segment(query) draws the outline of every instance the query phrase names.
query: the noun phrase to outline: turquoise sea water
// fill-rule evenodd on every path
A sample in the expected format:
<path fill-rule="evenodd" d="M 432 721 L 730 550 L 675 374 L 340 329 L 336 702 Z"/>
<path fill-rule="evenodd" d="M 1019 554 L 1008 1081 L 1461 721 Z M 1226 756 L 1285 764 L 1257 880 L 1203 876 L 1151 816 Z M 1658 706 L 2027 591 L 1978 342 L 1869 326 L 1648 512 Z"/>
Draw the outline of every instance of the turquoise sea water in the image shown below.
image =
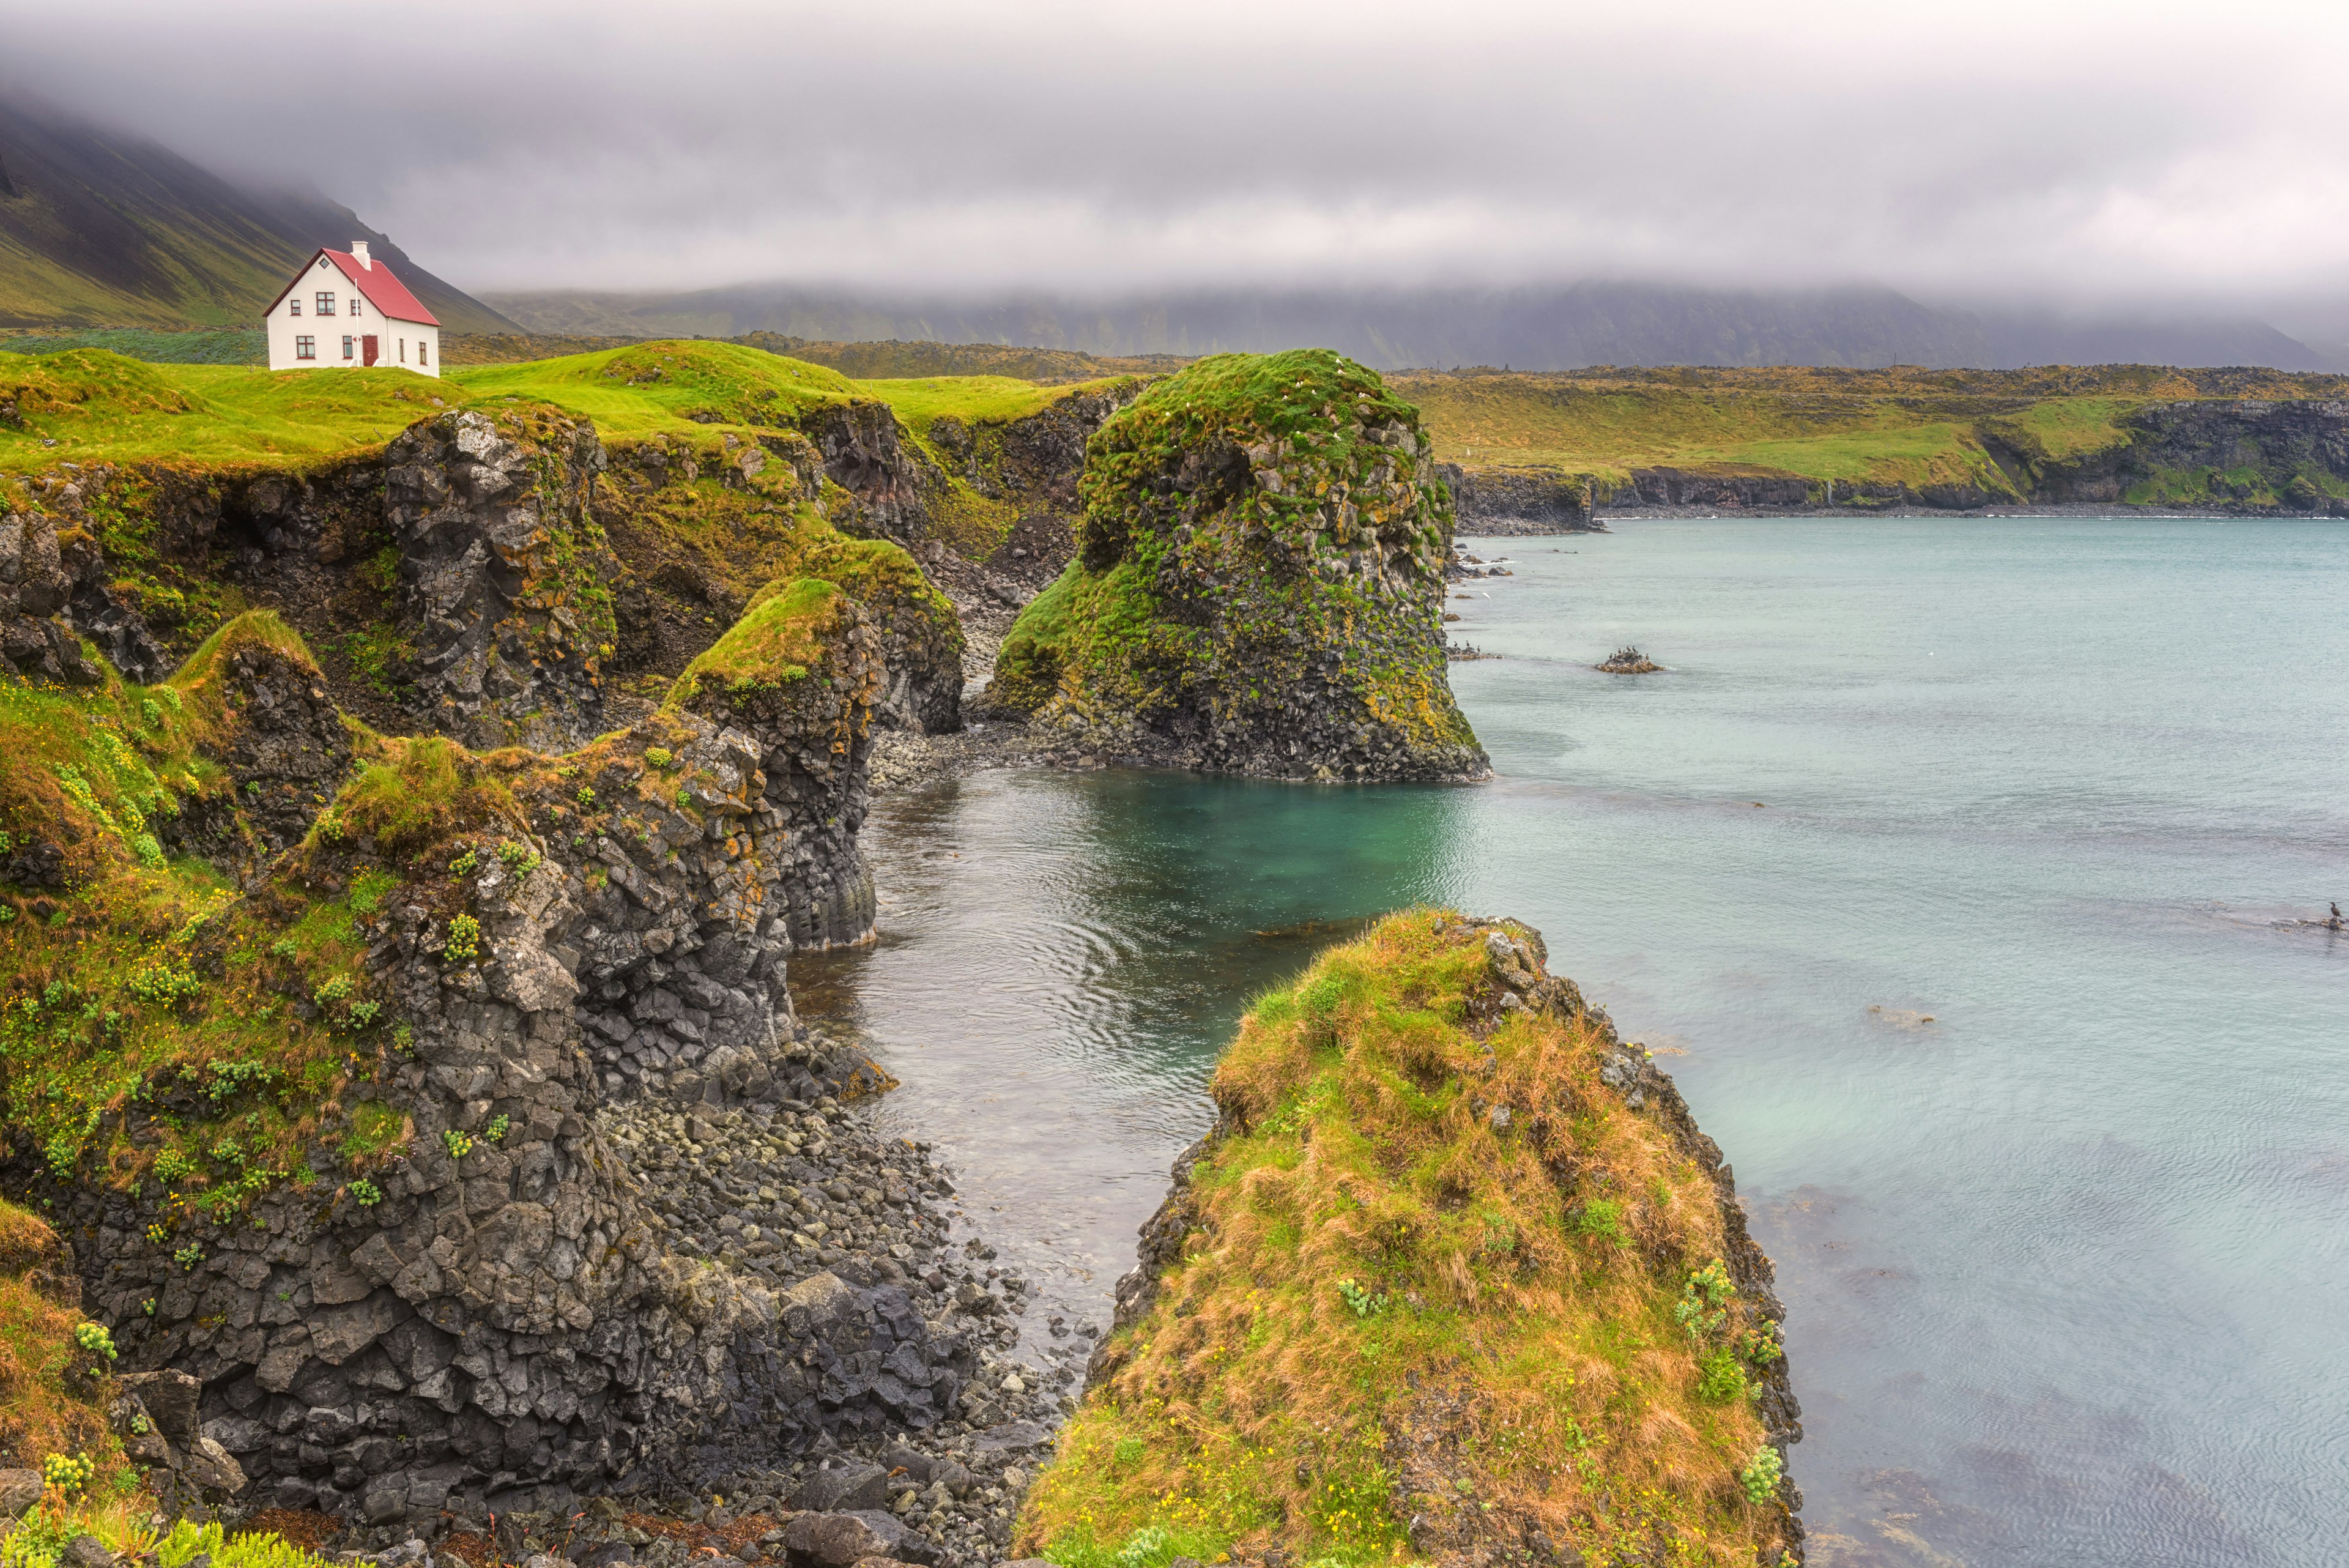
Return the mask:
<path fill-rule="evenodd" d="M 885 805 L 870 830 L 885 908 L 877 949 L 806 969 L 810 1000 L 859 1023 L 905 1081 L 889 1114 L 944 1145 L 979 1217 L 1059 1313 L 1098 1320 L 1174 1154 L 1209 1120 L 1199 1085 L 1247 994 L 1299 967 L 1330 922 L 1424 898 L 1527 919 L 1627 1034 L 1654 1046 L 1730 1160 L 1778 1276 L 1807 1436 L 1792 1456 L 1820 1563 L 2332 1564 L 2349 1548 L 2349 940 L 2301 924 L 2349 888 L 2349 525 L 2319 523 L 1992 519 L 1640 521 L 1606 536 L 1474 542 L 1517 575 L 1465 587 L 1457 635 L 1503 657 L 1452 671 L 1501 777 L 1472 788 L 1304 788 L 1158 774 L 996 774 Z M 1651 677 L 1602 677 L 1586 667 L 1629 640 L 1669 668 Z"/>

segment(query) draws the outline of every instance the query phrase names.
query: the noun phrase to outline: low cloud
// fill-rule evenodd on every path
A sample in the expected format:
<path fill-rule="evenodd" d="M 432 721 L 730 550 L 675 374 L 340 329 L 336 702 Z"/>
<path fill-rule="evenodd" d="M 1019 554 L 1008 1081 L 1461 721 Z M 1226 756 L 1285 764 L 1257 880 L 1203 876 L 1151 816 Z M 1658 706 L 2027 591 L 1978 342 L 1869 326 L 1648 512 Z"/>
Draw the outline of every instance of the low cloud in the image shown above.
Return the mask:
<path fill-rule="evenodd" d="M 2349 146 L 2333 126 L 2349 13 L 2337 5 L 2103 4 L 1469 5 L 891 5 L 647 7 L 606 0 L 493 9 L 428 0 L 357 12 L 271 5 L 36 6 L 15 0 L 7 83 L 146 134 L 240 179 L 306 182 L 352 205 L 440 272 L 470 287 L 684 287 L 768 277 L 872 287 L 1096 290 L 1236 284 L 1518 283 L 1606 275 L 1755 286 L 1875 281 L 1942 298 L 2233 307 L 2332 294 L 2349 257 Z"/>

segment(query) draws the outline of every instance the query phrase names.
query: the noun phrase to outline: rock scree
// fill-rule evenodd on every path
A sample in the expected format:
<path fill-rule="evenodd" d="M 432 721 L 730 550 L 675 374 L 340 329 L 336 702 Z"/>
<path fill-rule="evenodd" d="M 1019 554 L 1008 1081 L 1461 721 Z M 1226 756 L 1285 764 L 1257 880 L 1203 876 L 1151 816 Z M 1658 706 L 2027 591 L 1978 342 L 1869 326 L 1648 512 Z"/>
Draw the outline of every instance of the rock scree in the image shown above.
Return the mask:
<path fill-rule="evenodd" d="M 1076 558 L 1023 612 L 1003 642 L 988 697 L 1081 754 L 1276 777 L 1330 780 L 1474 779 L 1489 775 L 1489 763 L 1450 693 L 1439 618 L 1453 512 L 1416 410 L 1389 393 L 1376 374 L 1330 351 L 1213 356 L 1155 385 L 1104 423 L 1089 442 Z"/>

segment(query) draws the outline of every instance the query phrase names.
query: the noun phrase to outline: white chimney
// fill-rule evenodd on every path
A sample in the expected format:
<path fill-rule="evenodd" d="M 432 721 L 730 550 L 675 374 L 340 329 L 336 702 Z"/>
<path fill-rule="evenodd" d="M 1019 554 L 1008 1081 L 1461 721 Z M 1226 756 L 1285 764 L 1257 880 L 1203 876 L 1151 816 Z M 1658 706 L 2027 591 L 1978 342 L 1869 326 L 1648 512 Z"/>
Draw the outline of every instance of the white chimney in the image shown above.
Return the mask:
<path fill-rule="evenodd" d="M 352 241 L 350 253 L 357 263 L 365 269 L 371 270 L 372 263 L 369 254 L 368 243 L 363 240 Z"/>

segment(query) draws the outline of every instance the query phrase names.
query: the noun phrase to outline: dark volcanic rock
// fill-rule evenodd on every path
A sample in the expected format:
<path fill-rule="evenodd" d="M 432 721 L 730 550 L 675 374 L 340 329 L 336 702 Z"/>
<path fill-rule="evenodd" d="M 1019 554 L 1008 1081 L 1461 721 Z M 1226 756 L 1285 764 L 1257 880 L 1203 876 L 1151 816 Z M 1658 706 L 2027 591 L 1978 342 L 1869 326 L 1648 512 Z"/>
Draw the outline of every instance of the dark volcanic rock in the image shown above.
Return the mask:
<path fill-rule="evenodd" d="M 1546 534 L 1567 532 L 1606 532 L 1603 524 L 1593 521 L 1588 486 L 1582 480 L 1549 468 L 1491 466 L 1473 468 L 1446 462 L 1437 468 L 1452 493 L 1459 533 L 1475 535 Z"/>
<path fill-rule="evenodd" d="M 1390 395 L 1373 373 L 1323 350 L 1269 356 L 1216 356 L 1159 384 L 1102 426 L 1090 447 L 1078 559 L 1022 615 L 1004 642 L 988 695 L 1080 756 L 1127 758 L 1217 771 L 1330 780 L 1480 778 L 1490 767 L 1449 691 L 1439 618 L 1451 523 L 1449 493 L 1435 473 L 1416 410 Z"/>
<path fill-rule="evenodd" d="M 587 508 L 589 487 L 605 459 L 591 422 L 572 423 L 537 410 L 491 414 L 466 409 L 420 422 L 397 437 L 385 452 L 386 514 L 399 558 L 402 619 L 413 629 L 419 699 L 440 730 L 481 748 L 517 742 L 550 747 L 576 744 L 601 728 L 601 669 L 616 636 L 609 586 L 619 570 Z"/>

